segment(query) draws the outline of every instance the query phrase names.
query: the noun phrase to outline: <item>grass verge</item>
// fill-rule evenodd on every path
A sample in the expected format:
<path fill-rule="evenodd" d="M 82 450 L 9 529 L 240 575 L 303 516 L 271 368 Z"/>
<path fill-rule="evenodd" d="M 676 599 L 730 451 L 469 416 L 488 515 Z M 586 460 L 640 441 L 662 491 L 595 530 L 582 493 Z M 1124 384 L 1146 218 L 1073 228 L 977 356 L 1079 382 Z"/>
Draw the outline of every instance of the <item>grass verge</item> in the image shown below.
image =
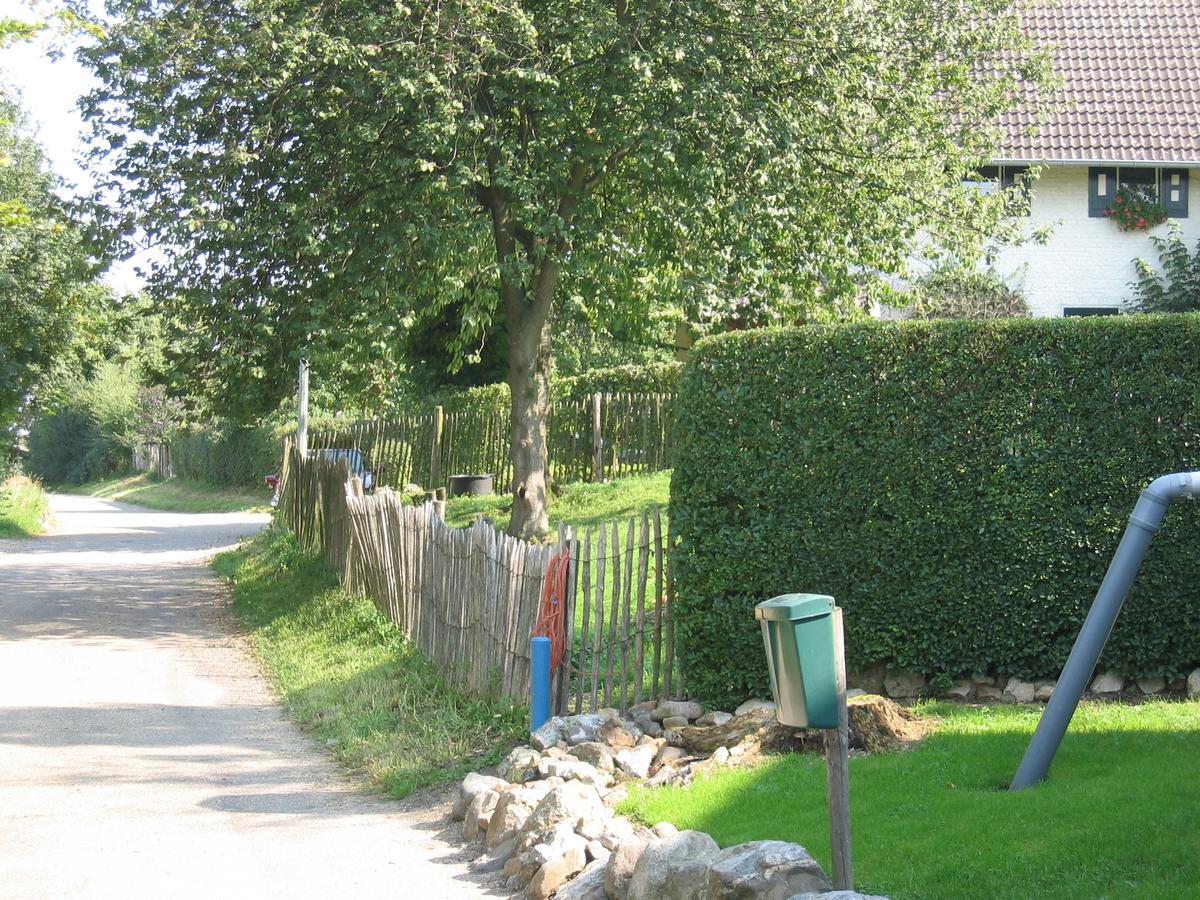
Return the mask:
<path fill-rule="evenodd" d="M 503 700 L 478 699 L 457 692 L 368 600 L 348 595 L 321 562 L 303 553 L 290 535 L 271 528 L 240 549 L 217 556 L 213 567 L 234 585 L 234 612 L 248 634 L 270 678 L 299 723 L 328 744 L 339 760 L 394 796 L 402 797 L 421 786 L 456 781 L 469 771 L 495 762 L 527 733 L 526 711 Z"/>
<path fill-rule="evenodd" d="M 0 483 L 0 537 L 26 537 L 42 532 L 49 509 L 46 496 L 38 483 L 23 475 L 14 475 Z"/>
<path fill-rule="evenodd" d="M 77 486 L 63 486 L 61 491 L 126 502 L 164 511 L 210 513 L 233 512 L 270 512 L 269 504 L 270 496 L 268 489 L 256 490 L 237 488 L 216 487 L 201 483 L 175 479 L 159 480 L 141 474 L 112 478 Z"/>
<path fill-rule="evenodd" d="M 1002 706 L 978 708 L 932 703 L 921 710 L 943 718 L 935 733 L 910 752 L 855 758 L 851 762 L 851 797 L 856 887 L 865 893 L 885 893 L 895 900 L 941 898 L 1176 898 L 1195 895 L 1200 878 L 1200 836 L 1194 826 L 1200 795 L 1193 763 L 1200 751 L 1200 702 L 1152 702 L 1140 706 L 1082 703 L 1045 784 L 1015 794 L 1005 791 L 1041 712 L 1041 707 Z M 821 756 L 777 756 L 755 769 L 731 770 L 688 787 L 635 791 L 623 810 L 647 822 L 665 821 L 710 832 L 723 847 L 758 838 L 801 842 L 830 870 L 825 773 Z"/>

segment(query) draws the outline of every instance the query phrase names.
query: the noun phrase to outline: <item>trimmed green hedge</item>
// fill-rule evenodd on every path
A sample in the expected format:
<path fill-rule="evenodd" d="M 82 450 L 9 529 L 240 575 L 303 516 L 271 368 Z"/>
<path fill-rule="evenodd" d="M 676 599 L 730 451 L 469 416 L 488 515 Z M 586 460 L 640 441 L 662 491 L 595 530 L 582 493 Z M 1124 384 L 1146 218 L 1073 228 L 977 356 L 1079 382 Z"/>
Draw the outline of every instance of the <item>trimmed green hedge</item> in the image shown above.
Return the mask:
<path fill-rule="evenodd" d="M 281 463 L 283 430 L 264 425 L 258 426 L 235 427 L 227 430 L 210 428 L 179 431 L 172 435 L 170 443 L 172 469 L 174 477 L 221 486 L 260 486 L 265 476 L 275 471 Z"/>
<path fill-rule="evenodd" d="M 675 362 L 665 362 L 640 365 L 625 365 L 593 370 L 575 376 L 557 379 L 552 384 L 552 394 L 557 399 L 583 399 L 594 393 L 672 393 L 677 391 L 682 364 Z"/>
<path fill-rule="evenodd" d="M 1140 489 L 1157 475 L 1200 467 L 1200 316 L 1131 316 L 982 322 L 876 323 L 726 334 L 698 344 L 682 376 L 671 505 L 678 597 L 675 618 L 689 691 L 709 700 L 731 703 L 769 690 L 754 603 L 795 590 L 833 594 L 845 609 L 849 667 L 882 661 L 943 678 L 997 672 L 1028 678 L 1058 674 L 1107 566 Z M 1168 513 L 1100 663 L 1125 675 L 1179 677 L 1200 662 L 1200 506 L 1180 503 Z"/>

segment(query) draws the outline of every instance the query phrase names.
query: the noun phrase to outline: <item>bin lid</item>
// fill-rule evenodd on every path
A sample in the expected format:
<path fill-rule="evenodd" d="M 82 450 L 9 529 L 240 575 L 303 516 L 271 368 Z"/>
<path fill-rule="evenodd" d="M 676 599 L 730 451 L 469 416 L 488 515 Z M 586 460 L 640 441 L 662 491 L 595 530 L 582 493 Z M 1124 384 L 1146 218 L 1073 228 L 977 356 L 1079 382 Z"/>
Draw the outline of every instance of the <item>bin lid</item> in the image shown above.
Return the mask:
<path fill-rule="evenodd" d="M 835 606 L 834 598 L 824 595 L 798 593 L 781 595 L 758 604 L 755 609 L 755 618 L 760 620 L 785 621 L 796 621 L 814 618 L 831 614 Z"/>

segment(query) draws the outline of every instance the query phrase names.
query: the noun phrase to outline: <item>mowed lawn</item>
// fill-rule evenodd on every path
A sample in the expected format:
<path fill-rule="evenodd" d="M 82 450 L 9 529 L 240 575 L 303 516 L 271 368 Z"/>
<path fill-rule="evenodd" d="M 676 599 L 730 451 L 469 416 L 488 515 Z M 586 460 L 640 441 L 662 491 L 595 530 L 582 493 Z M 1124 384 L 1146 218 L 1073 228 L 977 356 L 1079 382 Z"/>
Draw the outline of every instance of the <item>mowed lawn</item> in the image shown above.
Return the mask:
<path fill-rule="evenodd" d="M 270 512 L 270 488 L 220 487 L 198 482 L 173 479 L 160 480 L 143 474 L 118 476 L 78 486 L 67 485 L 56 489 L 62 492 L 84 494 L 88 496 L 125 502 L 163 511 L 207 513 L 242 512 Z"/>
<path fill-rule="evenodd" d="M 920 711 L 942 718 L 939 728 L 915 750 L 851 760 L 851 799 L 856 889 L 900 900 L 1026 898 L 1161 898 L 1167 900 L 1200 896 L 1200 702 L 1152 701 L 1139 706 L 1091 703 L 1082 704 L 1045 783 L 1017 794 L 1005 791 L 1040 715 L 1042 707 L 926 705 Z M 664 820 L 711 833 L 723 847 L 754 839 L 782 839 L 804 844 L 829 871 L 830 861 L 824 762 L 820 756 L 776 756 L 756 769 L 730 771 L 689 787 L 636 791 L 623 809 L 650 823 Z"/>

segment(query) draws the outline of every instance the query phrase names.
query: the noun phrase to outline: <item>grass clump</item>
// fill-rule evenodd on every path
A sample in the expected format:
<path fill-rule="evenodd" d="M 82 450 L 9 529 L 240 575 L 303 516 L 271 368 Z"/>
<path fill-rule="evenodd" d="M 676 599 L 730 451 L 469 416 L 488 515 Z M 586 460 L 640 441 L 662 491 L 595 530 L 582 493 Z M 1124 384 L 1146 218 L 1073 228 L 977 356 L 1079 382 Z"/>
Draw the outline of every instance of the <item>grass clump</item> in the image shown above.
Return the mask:
<path fill-rule="evenodd" d="M 40 485 L 35 481 L 23 475 L 14 475 L 0 482 L 0 537 L 26 537 L 42 532 L 49 510 L 47 498 Z"/>
<path fill-rule="evenodd" d="M 106 499 L 121 501 L 163 511 L 209 513 L 238 512 L 269 512 L 270 490 L 264 486 L 261 490 L 240 488 L 218 487 L 199 482 L 170 479 L 163 480 L 144 474 L 124 475 L 76 486 L 65 486 L 60 490 Z"/>
<path fill-rule="evenodd" d="M 272 528 L 239 549 L 216 557 L 214 568 L 234 585 L 234 611 L 247 632 L 270 678 L 300 724 L 328 743 L 336 758 L 394 796 L 404 797 L 418 787 L 455 781 L 469 771 L 498 761 L 527 731 L 526 711 L 505 700 L 473 698 L 456 690 L 367 599 L 348 595 L 322 563 L 302 552 L 291 536 Z"/>
<path fill-rule="evenodd" d="M 1041 707 L 926 705 L 920 711 L 940 717 L 937 730 L 913 751 L 851 759 L 851 801 L 856 887 L 866 893 L 885 893 L 895 900 L 937 898 L 1171 898 L 1193 896 L 1200 877 L 1200 839 L 1193 828 L 1200 799 L 1193 763 L 1200 751 L 1200 703 L 1152 701 L 1139 706 L 1081 703 L 1046 783 L 1015 794 L 1006 790 L 1040 715 Z M 830 872 L 825 767 L 820 756 L 797 755 L 774 758 L 756 768 L 727 771 L 686 788 L 636 789 L 622 810 L 650 823 L 665 821 L 711 833 L 723 847 L 754 839 L 781 839 L 804 844 Z"/>

